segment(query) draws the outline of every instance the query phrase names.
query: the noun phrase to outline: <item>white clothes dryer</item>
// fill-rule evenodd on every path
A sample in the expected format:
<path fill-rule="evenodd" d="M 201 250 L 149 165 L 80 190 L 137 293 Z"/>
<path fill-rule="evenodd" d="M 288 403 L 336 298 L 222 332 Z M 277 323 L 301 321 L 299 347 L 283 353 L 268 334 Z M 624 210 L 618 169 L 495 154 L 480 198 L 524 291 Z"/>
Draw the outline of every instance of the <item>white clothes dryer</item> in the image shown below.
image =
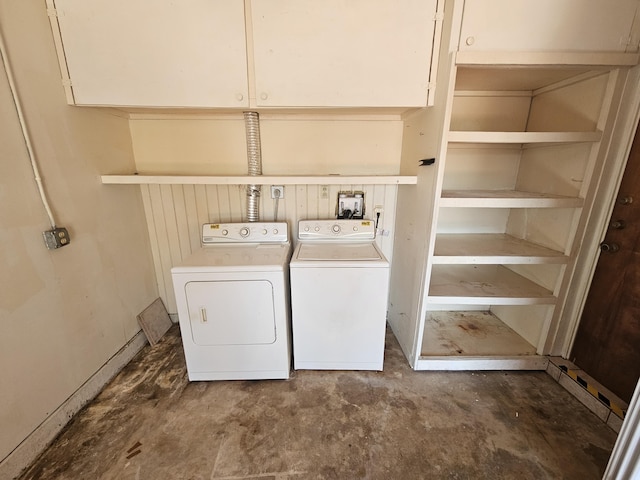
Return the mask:
<path fill-rule="evenodd" d="M 299 224 L 298 242 L 290 263 L 293 346 L 294 369 L 347 370 L 383 370 L 387 304 L 389 283 L 389 264 L 375 242 L 375 230 L 373 220 L 301 220 Z"/>
<path fill-rule="evenodd" d="M 202 247 L 171 270 L 177 305 L 179 321 L 189 380 L 285 379 L 289 377 L 291 361 L 290 311 L 288 281 L 288 265 L 291 250 L 286 223 L 256 223 L 204 224 L 202 234 Z"/>

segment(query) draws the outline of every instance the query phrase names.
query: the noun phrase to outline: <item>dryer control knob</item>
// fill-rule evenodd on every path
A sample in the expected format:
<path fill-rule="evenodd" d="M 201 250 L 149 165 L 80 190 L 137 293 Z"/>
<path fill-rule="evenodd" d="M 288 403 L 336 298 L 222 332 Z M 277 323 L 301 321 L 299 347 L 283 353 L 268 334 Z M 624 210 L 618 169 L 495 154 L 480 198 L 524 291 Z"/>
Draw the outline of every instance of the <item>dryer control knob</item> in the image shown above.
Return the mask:
<path fill-rule="evenodd" d="M 250 232 L 249 228 L 245 227 L 244 227 L 240 229 L 240 236 L 244 238 L 248 236 Z"/>
<path fill-rule="evenodd" d="M 341 229 L 340 225 L 336 224 L 335 223 L 332 227 L 332 231 L 335 233 L 339 233 L 341 230 Z"/>
<path fill-rule="evenodd" d="M 309 232 L 310 229 L 309 226 L 305 226 L 304 230 L 305 232 Z"/>
<path fill-rule="evenodd" d="M 358 231 L 358 227 L 356 226 L 354 226 L 353 229 L 354 231 Z"/>
<path fill-rule="evenodd" d="M 314 229 L 314 231 L 318 232 L 320 229 L 319 225 L 318 227 L 317 225 Z"/>
<path fill-rule="evenodd" d="M 228 230 L 224 229 L 225 230 L 221 230 L 223 231 L 221 232 L 223 236 L 229 235 L 228 234 Z"/>
<path fill-rule="evenodd" d="M 262 232 L 263 235 L 265 235 L 269 232 L 268 231 L 267 229 L 263 229 Z"/>
<path fill-rule="evenodd" d="M 277 228 L 274 228 L 273 233 L 275 235 L 277 235 L 279 232 Z"/>

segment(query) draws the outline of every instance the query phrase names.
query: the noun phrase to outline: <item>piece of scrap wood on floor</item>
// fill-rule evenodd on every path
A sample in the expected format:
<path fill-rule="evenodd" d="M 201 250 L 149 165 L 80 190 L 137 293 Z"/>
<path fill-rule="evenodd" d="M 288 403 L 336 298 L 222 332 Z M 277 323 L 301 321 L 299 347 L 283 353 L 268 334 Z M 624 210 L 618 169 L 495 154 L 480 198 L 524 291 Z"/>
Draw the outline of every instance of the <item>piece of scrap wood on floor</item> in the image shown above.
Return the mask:
<path fill-rule="evenodd" d="M 137 316 L 138 322 L 145 334 L 149 342 L 153 346 L 158 342 L 169 329 L 172 325 L 172 322 L 161 298 L 157 298 L 153 303 L 146 308 Z"/>

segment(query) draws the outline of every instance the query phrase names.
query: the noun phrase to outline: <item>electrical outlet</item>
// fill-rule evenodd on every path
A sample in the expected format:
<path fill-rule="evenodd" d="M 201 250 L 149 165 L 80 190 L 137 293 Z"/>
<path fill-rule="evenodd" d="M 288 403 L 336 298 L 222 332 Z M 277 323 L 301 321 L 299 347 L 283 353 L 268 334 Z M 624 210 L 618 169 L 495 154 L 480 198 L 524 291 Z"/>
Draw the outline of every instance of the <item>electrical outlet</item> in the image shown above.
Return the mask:
<path fill-rule="evenodd" d="M 45 243 L 46 247 L 51 250 L 59 248 L 68 245 L 70 242 L 70 238 L 67 229 L 62 227 L 57 227 L 50 230 L 43 232 L 43 236 Z"/>
<path fill-rule="evenodd" d="M 329 197 L 329 186 L 327 185 L 321 185 L 320 188 L 320 199 L 328 199 Z"/>
<path fill-rule="evenodd" d="M 383 225 L 382 221 L 384 209 L 385 208 L 381 205 L 375 205 L 374 208 L 374 214 L 373 218 L 375 225 L 376 229 L 380 233 L 382 233 L 382 225 Z"/>
<path fill-rule="evenodd" d="M 273 199 L 277 198 L 282 199 L 284 198 L 284 186 L 271 186 L 271 198 Z"/>

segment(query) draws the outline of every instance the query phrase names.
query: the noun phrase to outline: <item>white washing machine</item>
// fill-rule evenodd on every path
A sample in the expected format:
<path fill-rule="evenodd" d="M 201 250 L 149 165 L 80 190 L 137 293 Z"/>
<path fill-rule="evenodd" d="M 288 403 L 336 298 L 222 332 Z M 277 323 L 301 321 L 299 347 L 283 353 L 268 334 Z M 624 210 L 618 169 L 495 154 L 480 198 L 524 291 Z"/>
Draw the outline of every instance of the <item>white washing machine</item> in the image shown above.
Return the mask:
<path fill-rule="evenodd" d="M 389 263 L 376 245 L 374 222 L 369 220 L 301 220 L 299 224 L 298 242 L 290 263 L 293 346 L 294 369 L 346 370 L 382 370 L 383 366 L 389 277 Z"/>
<path fill-rule="evenodd" d="M 289 377 L 291 361 L 290 311 L 288 281 L 288 265 L 291 250 L 286 223 L 254 223 L 204 224 L 202 234 L 202 247 L 171 269 L 189 380 L 285 379 Z"/>

